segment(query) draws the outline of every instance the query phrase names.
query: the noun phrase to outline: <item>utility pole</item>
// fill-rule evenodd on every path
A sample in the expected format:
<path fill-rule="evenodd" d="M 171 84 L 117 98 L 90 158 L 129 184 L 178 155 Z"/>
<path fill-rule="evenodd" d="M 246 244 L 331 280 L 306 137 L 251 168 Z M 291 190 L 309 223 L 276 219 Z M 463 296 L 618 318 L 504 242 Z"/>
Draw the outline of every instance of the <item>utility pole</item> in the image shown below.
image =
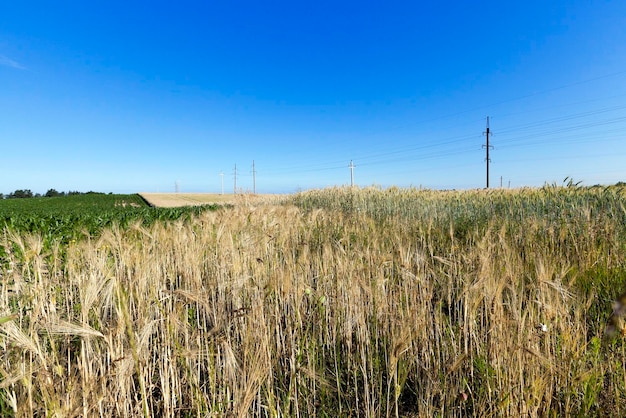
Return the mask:
<path fill-rule="evenodd" d="M 221 193 L 223 196 L 224 192 L 224 177 L 223 179 L 224 173 L 222 172 L 220 172 L 221 182 Z"/>
<path fill-rule="evenodd" d="M 236 194 L 237 192 L 237 168 L 235 163 L 234 170 L 234 190 L 233 194 Z"/>
<path fill-rule="evenodd" d="M 256 173 L 254 160 L 253 159 L 252 166 L 253 184 L 253 194 L 256 194 Z"/>
<path fill-rule="evenodd" d="M 489 143 L 490 130 L 489 123 L 489 118 L 487 115 L 486 130 L 484 133 L 486 136 L 486 145 L 482 145 L 484 146 L 482 147 L 486 149 L 486 187 L 488 190 L 489 186 L 489 165 L 490 161 L 489 152 L 490 148 L 493 148 L 493 146 L 490 146 Z"/>
<path fill-rule="evenodd" d="M 355 165 L 354 165 L 352 160 L 351 159 L 349 166 L 351 174 L 351 187 L 355 186 L 354 185 L 354 171 Z"/>

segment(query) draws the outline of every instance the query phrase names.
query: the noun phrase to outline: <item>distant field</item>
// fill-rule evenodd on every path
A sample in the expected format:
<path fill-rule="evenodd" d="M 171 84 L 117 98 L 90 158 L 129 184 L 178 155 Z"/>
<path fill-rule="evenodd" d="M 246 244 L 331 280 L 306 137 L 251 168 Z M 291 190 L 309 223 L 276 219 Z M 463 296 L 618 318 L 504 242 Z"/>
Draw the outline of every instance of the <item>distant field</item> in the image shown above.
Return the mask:
<path fill-rule="evenodd" d="M 277 195 L 227 194 L 193 193 L 138 193 L 151 205 L 157 207 L 171 207 L 194 206 L 209 204 L 234 204 L 239 202 L 260 201 L 271 200 L 275 199 Z"/>
<path fill-rule="evenodd" d="M 127 195 L 95 193 L 88 194 L 58 197 L 49 197 L 0 199 L 0 232 L 5 228 L 16 233 L 30 233 L 41 234 L 45 246 L 57 241 L 66 243 L 72 240 L 99 235 L 102 229 L 115 225 L 124 228 L 133 223 L 140 222 L 146 226 L 158 221 L 170 221 L 192 216 L 207 210 L 215 209 L 215 206 L 158 207 L 160 208 L 149 207 L 138 194 Z M 0 239 L 0 262 L 2 258 L 2 244 Z"/>

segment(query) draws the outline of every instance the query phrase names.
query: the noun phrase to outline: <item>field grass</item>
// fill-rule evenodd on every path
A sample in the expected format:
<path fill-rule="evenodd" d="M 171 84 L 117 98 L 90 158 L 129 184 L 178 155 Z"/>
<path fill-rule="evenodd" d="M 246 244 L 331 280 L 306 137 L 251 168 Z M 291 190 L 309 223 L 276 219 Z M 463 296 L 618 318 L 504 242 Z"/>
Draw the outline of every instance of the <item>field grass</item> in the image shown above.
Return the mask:
<path fill-rule="evenodd" d="M 541 189 L 447 192 L 408 189 L 344 188 L 304 192 L 272 205 L 247 202 L 172 221 L 116 225 L 67 244 L 56 255 L 44 248 L 40 234 L 5 231 L 2 240 L 0 304 L 0 415 L 9 416 L 420 416 L 626 416 L 626 352 L 623 339 L 602 339 L 612 301 L 626 289 L 626 210 L 622 188 L 545 187 Z"/>

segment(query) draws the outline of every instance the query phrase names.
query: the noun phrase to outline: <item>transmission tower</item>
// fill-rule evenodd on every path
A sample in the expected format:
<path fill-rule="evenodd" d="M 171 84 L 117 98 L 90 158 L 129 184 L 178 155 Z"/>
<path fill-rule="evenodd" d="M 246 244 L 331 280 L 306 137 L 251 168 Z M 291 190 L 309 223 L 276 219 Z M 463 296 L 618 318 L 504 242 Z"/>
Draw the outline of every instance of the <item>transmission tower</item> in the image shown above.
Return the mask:
<path fill-rule="evenodd" d="M 221 182 L 221 193 L 223 196 L 224 192 L 224 173 L 222 172 L 220 172 Z"/>
<path fill-rule="evenodd" d="M 234 194 L 238 193 L 237 192 L 237 167 L 235 163 L 234 170 Z"/>

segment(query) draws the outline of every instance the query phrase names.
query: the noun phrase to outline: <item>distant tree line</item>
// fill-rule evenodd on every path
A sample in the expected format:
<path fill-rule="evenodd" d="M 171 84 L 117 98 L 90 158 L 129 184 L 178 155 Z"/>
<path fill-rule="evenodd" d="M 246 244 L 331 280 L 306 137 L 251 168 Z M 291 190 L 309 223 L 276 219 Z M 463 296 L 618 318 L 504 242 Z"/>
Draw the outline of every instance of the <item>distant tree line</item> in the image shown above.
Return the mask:
<path fill-rule="evenodd" d="M 76 195 L 93 194 L 104 194 L 91 191 L 85 193 L 83 192 L 76 191 L 60 192 L 55 189 L 49 189 L 43 196 L 39 193 L 34 193 L 29 189 L 19 189 L 11 193 L 6 195 L 0 192 L 0 199 L 28 198 L 47 197 L 60 197 Z"/>

